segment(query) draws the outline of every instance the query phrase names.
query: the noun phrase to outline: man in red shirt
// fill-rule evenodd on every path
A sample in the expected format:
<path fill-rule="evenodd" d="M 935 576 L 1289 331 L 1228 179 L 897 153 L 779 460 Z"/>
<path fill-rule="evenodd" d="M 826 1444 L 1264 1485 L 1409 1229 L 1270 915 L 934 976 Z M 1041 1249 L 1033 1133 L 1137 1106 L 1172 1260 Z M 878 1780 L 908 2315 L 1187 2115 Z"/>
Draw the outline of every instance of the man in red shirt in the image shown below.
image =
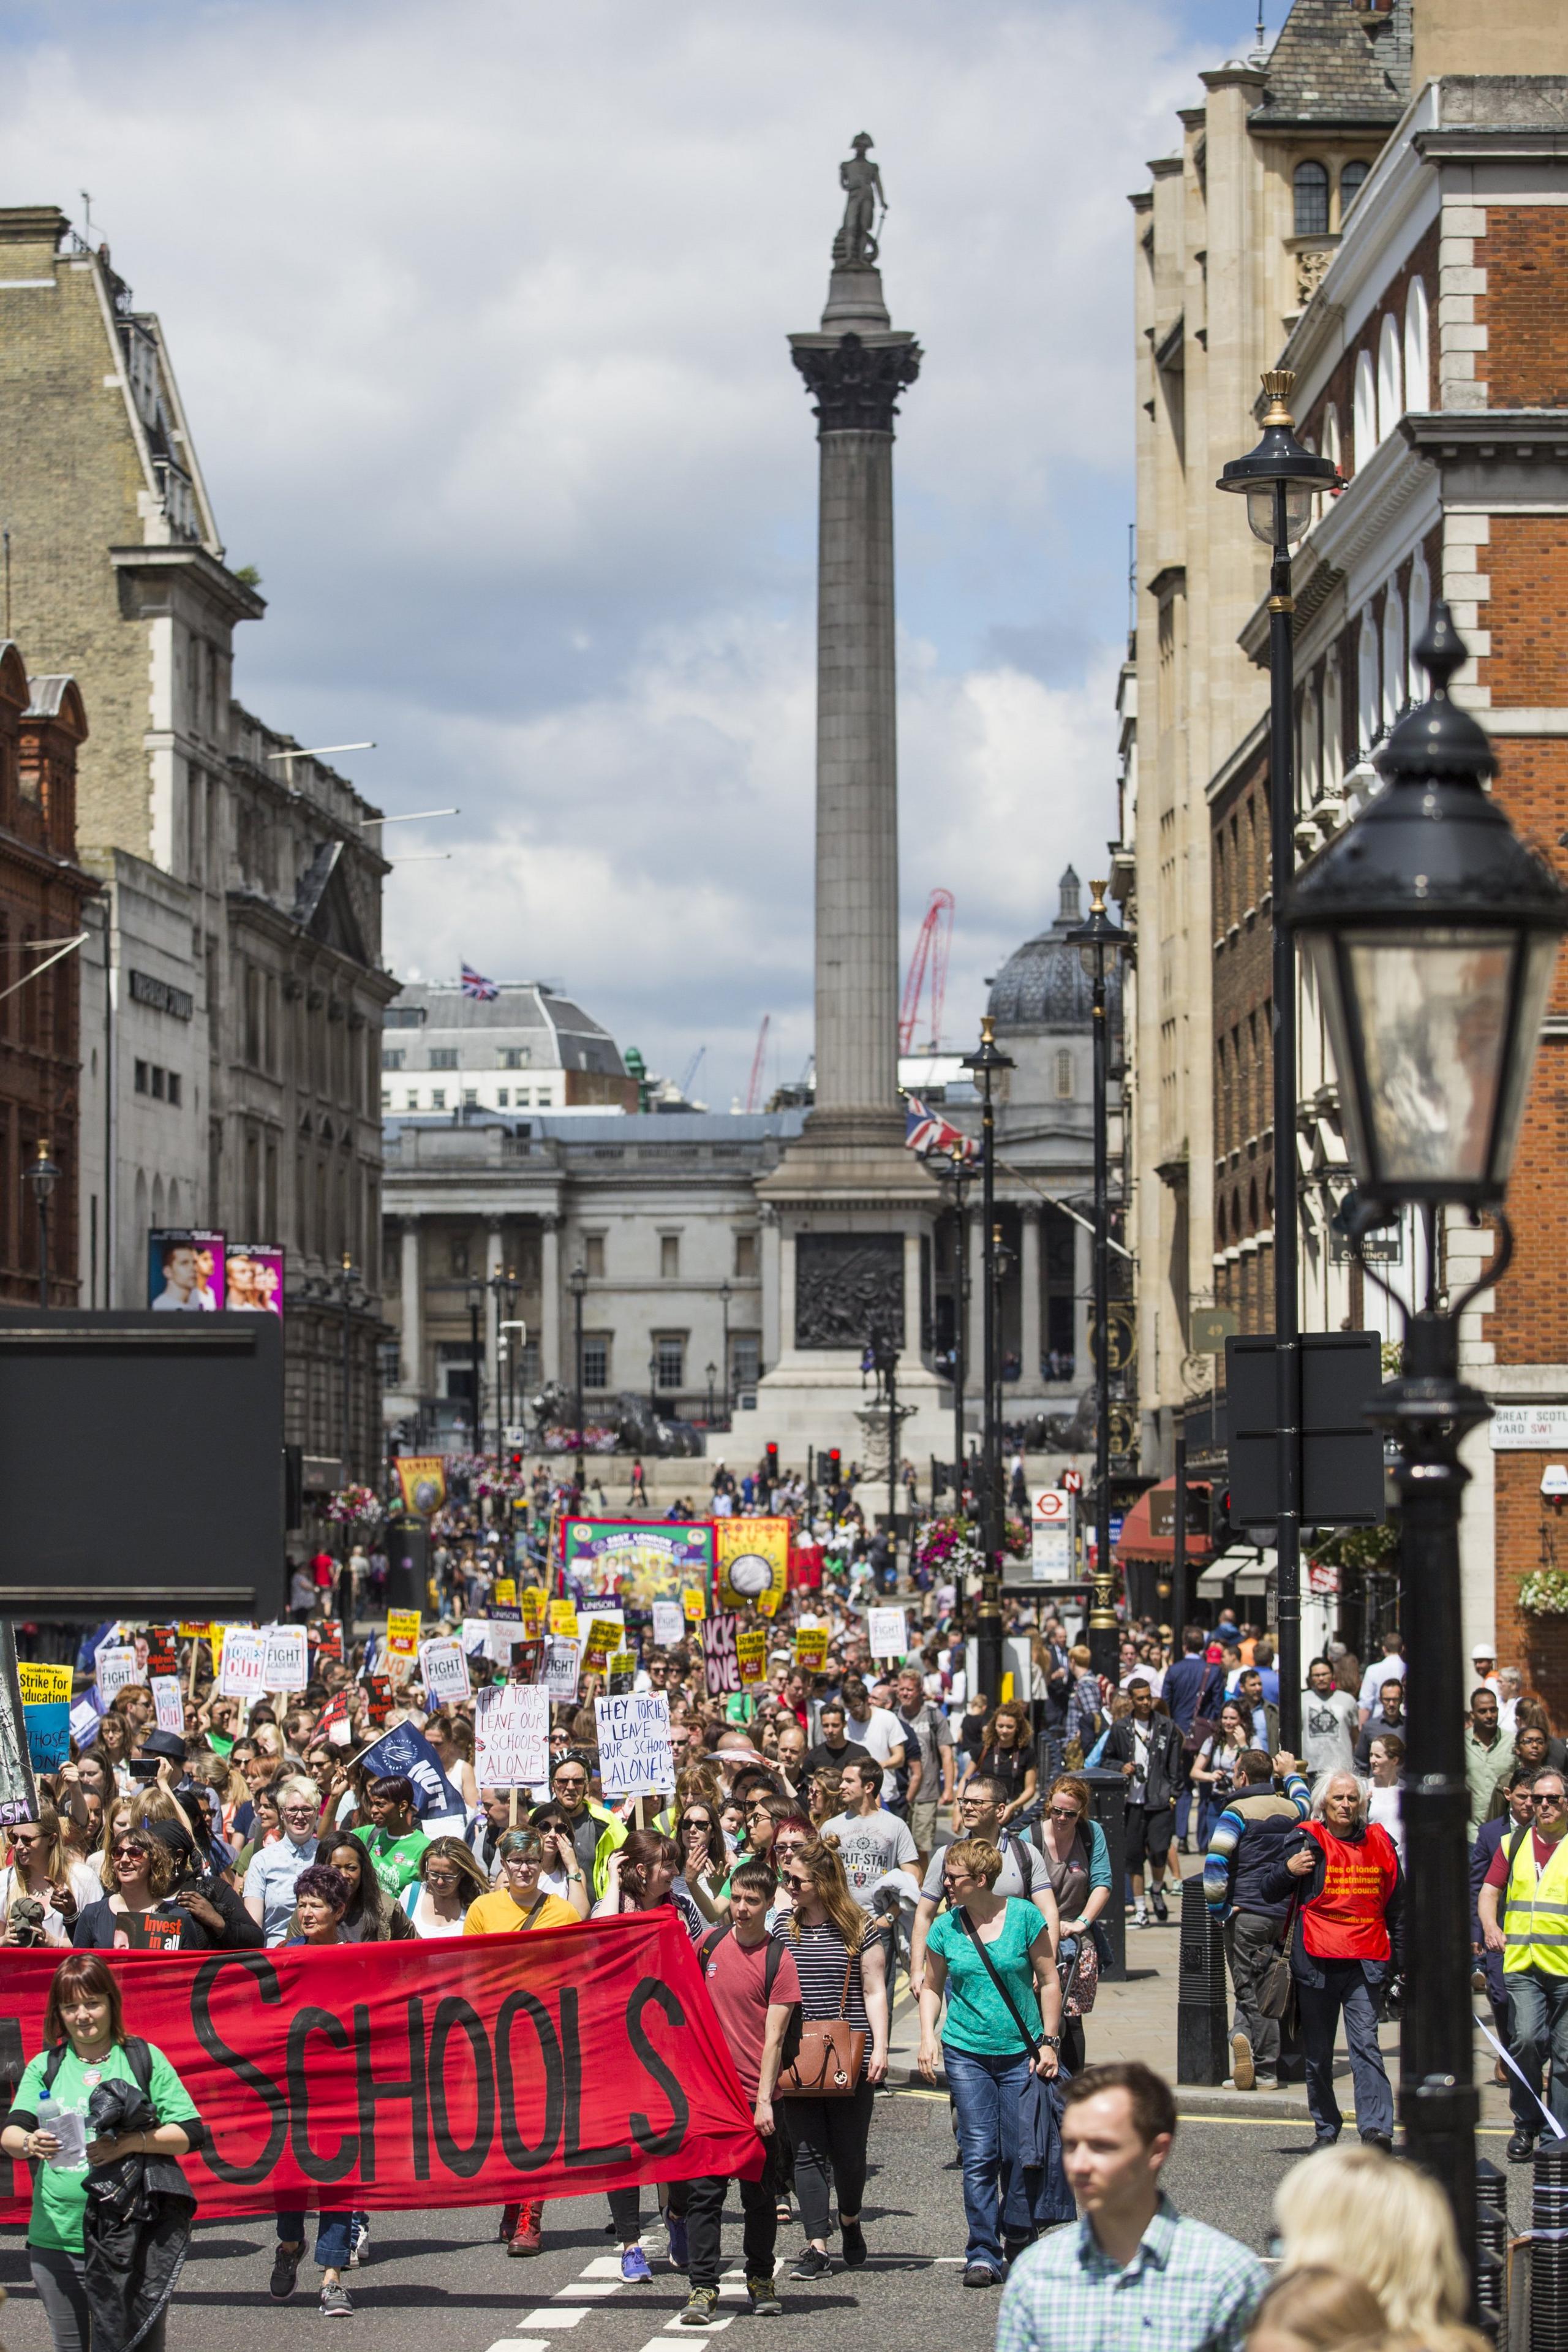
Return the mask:
<path fill-rule="evenodd" d="M 767 1913 L 776 1892 L 772 1873 L 759 1859 L 739 1863 L 731 1876 L 729 1927 L 706 1936 L 696 1948 L 720 2028 L 767 2147 L 767 2160 L 758 2179 L 738 2181 L 744 2219 L 744 2255 L 750 2309 L 758 2315 L 779 2315 L 783 2308 L 774 2291 L 777 2231 L 776 2137 L 772 2101 L 787 2026 L 802 1996 L 793 1955 L 767 1932 Z M 690 2282 L 688 2303 L 679 2317 L 685 2326 L 706 2326 L 716 2317 L 721 2269 L 720 2222 L 730 2180 L 724 2175 L 695 2179 L 687 2186 L 685 2216 Z"/>

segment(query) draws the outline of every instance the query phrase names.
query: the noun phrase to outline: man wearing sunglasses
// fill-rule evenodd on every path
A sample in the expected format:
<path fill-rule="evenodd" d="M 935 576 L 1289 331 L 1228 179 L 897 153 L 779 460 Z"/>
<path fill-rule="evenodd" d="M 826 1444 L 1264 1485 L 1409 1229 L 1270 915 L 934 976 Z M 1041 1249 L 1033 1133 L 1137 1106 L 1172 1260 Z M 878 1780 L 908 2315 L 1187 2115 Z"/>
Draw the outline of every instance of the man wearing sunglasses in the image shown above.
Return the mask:
<path fill-rule="evenodd" d="M 1530 1787 L 1533 1821 L 1513 1828 L 1492 1859 L 1479 1894 L 1477 1910 L 1486 1948 L 1500 1953 L 1510 2021 L 1509 2050 L 1535 2094 L 1541 2095 L 1547 2055 L 1552 2066 L 1549 2106 L 1557 2122 L 1568 2127 L 1568 1785 L 1557 1769 L 1544 1766 L 1534 1773 Z M 1539 2125 L 1534 2101 L 1514 2104 L 1515 2130 L 1507 2148 L 1510 2161 L 1531 2162 Z"/>
<path fill-rule="evenodd" d="M 601 1805 L 591 1800 L 589 1767 L 580 1752 L 570 1748 L 551 1765 L 550 1791 L 553 1807 L 566 1819 L 580 1866 L 590 1880 L 595 1899 L 603 1895 L 607 1883 L 606 1872 L 610 1854 L 627 1839 L 628 1830 Z"/>

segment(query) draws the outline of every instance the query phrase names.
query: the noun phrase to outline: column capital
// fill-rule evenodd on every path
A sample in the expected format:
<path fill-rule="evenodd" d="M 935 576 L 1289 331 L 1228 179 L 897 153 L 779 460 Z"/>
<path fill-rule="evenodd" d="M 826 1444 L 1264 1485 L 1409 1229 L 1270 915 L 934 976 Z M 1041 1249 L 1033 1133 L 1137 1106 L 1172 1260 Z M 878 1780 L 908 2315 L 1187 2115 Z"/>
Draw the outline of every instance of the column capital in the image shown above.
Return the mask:
<path fill-rule="evenodd" d="M 868 343 L 851 331 L 833 341 L 802 337 L 792 339 L 792 359 L 812 396 L 821 435 L 844 431 L 874 431 L 891 435 L 899 394 L 916 380 L 923 353 L 911 336 Z"/>

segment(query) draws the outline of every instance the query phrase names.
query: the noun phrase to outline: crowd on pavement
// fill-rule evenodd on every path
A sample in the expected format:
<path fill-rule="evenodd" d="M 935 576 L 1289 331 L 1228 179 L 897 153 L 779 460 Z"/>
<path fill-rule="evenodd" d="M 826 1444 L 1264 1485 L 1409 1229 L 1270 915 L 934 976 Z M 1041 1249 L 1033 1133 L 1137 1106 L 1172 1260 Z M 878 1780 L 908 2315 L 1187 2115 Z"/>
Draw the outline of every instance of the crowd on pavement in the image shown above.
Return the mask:
<path fill-rule="evenodd" d="M 1281 1747 L 1275 1654 L 1260 1626 L 1124 1627 L 1115 1674 L 1096 1674 L 1080 1628 L 1028 1596 L 1009 1595 L 1007 1629 L 1027 1643 L 1029 1689 L 977 1689 L 958 1591 L 937 1573 L 909 1574 L 842 1497 L 833 1501 L 819 1584 L 789 1594 L 770 1620 L 761 1683 L 710 1695 L 700 1639 L 654 1644 L 644 1611 L 626 1609 L 636 1688 L 667 1697 L 675 1785 L 657 1810 L 604 1797 L 591 1674 L 551 1713 L 547 1780 L 523 1791 L 476 1779 L 472 1701 L 436 1703 L 365 1625 L 378 1580 L 371 1552 L 353 1571 L 358 1624 L 332 1617 L 344 1580 L 302 1566 L 294 1593 L 311 1655 L 305 1689 L 242 1706 L 219 1694 L 204 1642 L 183 1646 L 183 1731 L 159 1730 L 148 1685 L 123 1686 L 39 1785 L 38 1818 L 12 1831 L 0 1892 L 6 1942 L 61 1950 L 46 2041 L 14 2095 L 4 2146 L 36 2167 L 29 2261 L 59 2352 L 78 2352 L 91 2331 L 80 2213 L 93 2167 L 126 2158 L 126 2139 L 96 2139 L 62 2169 L 59 2140 L 110 2072 L 139 2091 L 137 2161 L 169 2166 L 199 2143 L 200 2117 L 166 2061 L 127 2032 L 106 1949 L 242 1949 L 533 1933 L 668 1906 L 689 1939 L 768 2158 L 759 2178 L 738 2183 L 750 2309 L 778 2314 L 779 2234 L 798 2223 L 791 2282 L 861 2269 L 871 2247 L 862 2208 L 896 2000 L 918 2014 L 918 2072 L 950 2098 L 962 2184 L 965 2285 L 1003 2291 L 998 2340 L 1004 2352 L 1040 2343 L 1274 2352 L 1415 2327 L 1428 2348 L 1467 2343 L 1440 2200 L 1391 2155 L 1395 2110 L 1375 2029 L 1402 1972 L 1404 1657 L 1396 1635 L 1365 1668 L 1338 1643 L 1308 1668 L 1300 1757 Z M 1201 1863 L 1233 1981 L 1232 2084 L 1239 2092 L 1274 2081 L 1284 2033 L 1300 2042 L 1318 2150 L 1289 2177 L 1281 2275 L 1207 2224 L 1176 2213 L 1159 2184 L 1176 2125 L 1169 2087 L 1146 2067 L 1089 2051 L 1113 1907 L 1134 1931 L 1168 1927 L 1184 1852 Z M 1542 2118 L 1525 2096 L 1552 2060 L 1552 2109 L 1568 2122 L 1568 1852 L 1561 1742 L 1485 1656 L 1467 1728 L 1478 1948 L 1503 2037 L 1524 2069 L 1514 2112 L 1526 2155 Z M 612 2192 L 607 2211 L 628 2285 L 665 2262 L 686 2280 L 685 2326 L 715 2323 L 727 2178 L 712 2178 Z M 544 1481 L 505 1531 L 457 1504 L 436 1525 L 427 1615 L 448 1629 L 493 1607 L 499 1580 L 543 1580 L 562 1491 Z M 371 2258 L 370 2216 L 341 2206 L 315 2219 L 321 2312 L 351 2316 L 348 2274 Z M 307 2251 L 308 2215 L 278 2214 L 271 2295 L 289 2301 Z M 497 2244 L 525 2259 L 548 2242 L 547 2208 L 524 2200 L 497 2215 Z M 800 1482 L 755 1474 L 720 1489 L 732 1511 L 801 1505 Z M 866 1611 L 894 1591 L 905 1612 L 904 1654 L 873 1657 Z M 409 1726 L 436 1769 L 416 1779 L 377 1764 L 383 1736 Z M 1343 2147 L 1332 2056 L 1343 2018 L 1360 2146 Z M 1121 1777 L 1115 1884 L 1104 1774 Z M 796 1655 L 800 1623 L 825 1629 L 825 1654 Z M 1399 2247 L 1437 2248 L 1419 2277 L 1399 2269 Z M 476 1690 L 507 1672 L 478 1653 L 469 1662 Z M 84 1647 L 78 1692 L 93 1692 L 92 1645 Z M 141 2339 L 159 2352 L 166 2310 Z"/>

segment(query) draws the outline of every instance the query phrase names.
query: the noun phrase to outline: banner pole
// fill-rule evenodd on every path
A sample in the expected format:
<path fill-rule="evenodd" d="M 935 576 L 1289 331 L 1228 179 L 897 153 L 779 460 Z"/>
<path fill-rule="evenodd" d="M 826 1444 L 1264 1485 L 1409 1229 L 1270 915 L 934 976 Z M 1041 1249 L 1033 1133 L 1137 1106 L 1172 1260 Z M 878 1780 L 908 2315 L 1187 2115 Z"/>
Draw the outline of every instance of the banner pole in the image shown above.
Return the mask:
<path fill-rule="evenodd" d="M 510 1786 L 508 1792 L 508 1829 L 516 1829 L 517 1825 L 518 1794 L 517 1789 L 515 1783 Z"/>

